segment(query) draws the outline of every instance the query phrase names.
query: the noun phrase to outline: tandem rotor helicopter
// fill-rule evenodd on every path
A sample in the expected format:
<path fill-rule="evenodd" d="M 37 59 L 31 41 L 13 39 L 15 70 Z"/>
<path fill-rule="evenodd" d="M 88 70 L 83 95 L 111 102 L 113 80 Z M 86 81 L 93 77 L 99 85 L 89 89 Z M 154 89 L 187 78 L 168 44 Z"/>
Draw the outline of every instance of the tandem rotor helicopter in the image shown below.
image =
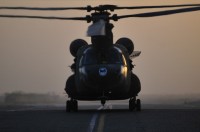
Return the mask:
<path fill-rule="evenodd" d="M 66 103 L 66 111 L 78 111 L 78 104 L 77 100 L 90 101 L 100 100 L 103 106 L 107 100 L 122 100 L 129 99 L 129 110 L 133 111 L 135 109 L 140 112 L 141 108 L 141 100 L 136 98 L 141 90 L 141 86 L 139 78 L 131 70 L 135 67 L 132 63 L 132 59 L 140 55 L 141 51 L 134 51 L 134 45 L 131 39 L 125 37 L 118 39 L 114 44 L 112 30 L 114 26 L 110 21 L 118 21 L 119 19 L 135 17 L 152 17 L 168 15 L 180 13 L 196 11 L 200 10 L 200 4 L 186 4 L 184 5 L 172 5 L 150 6 L 139 6 L 123 7 L 119 7 L 115 5 L 101 5 L 93 7 L 92 6 L 82 7 L 37 7 L 0 7 L 0 10 L 6 9 L 17 10 L 39 10 L 43 11 L 62 10 L 85 10 L 88 12 L 93 12 L 85 17 L 58 17 L 36 16 L 14 15 L 0 15 L 0 17 L 11 18 L 20 18 L 43 19 L 68 20 L 74 20 L 87 21 L 88 23 L 93 22 L 88 28 L 87 35 L 91 37 L 91 44 L 88 44 L 85 40 L 81 39 L 77 39 L 71 42 L 69 50 L 71 54 L 74 58 L 74 63 L 70 67 L 73 73 L 67 80 L 65 90 L 68 95 L 70 99 Z M 155 8 L 177 8 L 175 9 L 143 13 L 119 16 L 116 14 L 110 15 L 114 10 L 127 9 L 152 9 Z"/>

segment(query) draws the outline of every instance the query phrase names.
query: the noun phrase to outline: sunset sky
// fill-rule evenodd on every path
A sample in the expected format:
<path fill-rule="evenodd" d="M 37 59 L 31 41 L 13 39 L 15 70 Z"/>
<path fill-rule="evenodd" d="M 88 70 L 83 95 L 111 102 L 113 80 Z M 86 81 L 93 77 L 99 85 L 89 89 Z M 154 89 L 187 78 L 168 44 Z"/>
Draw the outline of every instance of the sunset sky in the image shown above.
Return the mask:
<path fill-rule="evenodd" d="M 52 92 L 63 94 L 66 80 L 72 73 L 69 67 L 73 63 L 73 58 L 68 50 L 71 41 L 77 38 L 81 38 L 90 43 L 90 38 L 86 36 L 87 27 L 92 23 L 77 21 L 42 20 L 38 19 L 22 19 L 0 18 L 0 94 L 7 92 L 20 91 L 41 93 Z M 113 30 L 114 38 L 114 42 L 121 37 L 128 37 L 133 40 L 136 50 L 142 51 L 141 56 L 132 61 L 136 66 L 133 71 L 141 79 L 142 89 L 141 94 L 177 94 L 200 93 L 200 11 L 193 11 L 195 12 L 177 14 L 173 15 L 148 18 L 129 18 L 120 20 L 117 22 L 112 22 L 115 26 Z M 171 1 L 155 0 L 144 0 L 140 1 L 134 0 L 114 0 L 112 1 L 106 0 L 24 0 L 11 1 L 4 0 L 0 0 L 0 6 L 19 6 L 42 7 L 68 7 L 85 6 L 90 5 L 94 6 L 102 4 L 114 4 L 120 6 L 153 5 L 193 4 L 197 4 L 197 0 L 175 0 Z M 48 11 L 44 12 L 38 11 L 32 11 L 0 10 L 0 14 L 38 15 L 49 16 L 62 16 L 69 17 L 74 16 L 81 17 L 90 14 L 84 11 Z M 144 10 L 124 10 L 116 11 L 117 15 L 130 14 L 159 10 L 146 9 Z"/>

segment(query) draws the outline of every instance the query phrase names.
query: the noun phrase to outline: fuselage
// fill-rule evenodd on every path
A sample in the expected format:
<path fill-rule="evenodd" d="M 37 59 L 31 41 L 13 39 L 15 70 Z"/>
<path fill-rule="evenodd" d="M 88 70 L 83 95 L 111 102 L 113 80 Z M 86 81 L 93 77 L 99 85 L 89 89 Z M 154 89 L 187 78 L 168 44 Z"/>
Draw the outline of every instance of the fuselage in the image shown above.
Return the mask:
<path fill-rule="evenodd" d="M 98 100 L 102 98 L 105 98 L 109 100 L 124 99 L 129 98 L 131 75 L 129 60 L 127 51 L 119 46 L 115 45 L 114 45 L 107 49 L 102 51 L 98 50 L 96 50 L 93 46 L 89 45 L 91 46 L 86 46 L 81 48 L 78 53 L 77 55 L 76 66 L 75 77 L 76 93 L 76 97 L 72 97 L 80 100 Z"/>

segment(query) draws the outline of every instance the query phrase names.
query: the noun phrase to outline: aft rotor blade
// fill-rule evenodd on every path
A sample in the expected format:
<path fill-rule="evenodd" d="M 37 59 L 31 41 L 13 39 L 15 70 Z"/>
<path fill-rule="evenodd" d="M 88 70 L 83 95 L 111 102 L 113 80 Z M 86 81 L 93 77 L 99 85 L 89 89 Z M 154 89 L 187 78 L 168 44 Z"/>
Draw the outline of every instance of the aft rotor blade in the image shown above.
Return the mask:
<path fill-rule="evenodd" d="M 129 56 L 130 59 L 133 59 L 137 57 L 141 54 L 141 51 L 133 51 Z"/>
<path fill-rule="evenodd" d="M 32 16 L 18 15 L 0 15 L 0 17 L 7 18 L 26 18 L 31 19 L 29 18 L 34 19 L 44 19 L 59 20 L 87 20 L 86 17 L 74 17 L 68 18 L 64 17 L 60 17 L 46 16 Z"/>
<path fill-rule="evenodd" d="M 85 7 L 0 7 L 0 10 L 3 9 L 20 10 L 35 10 L 48 11 L 52 11 L 67 10 L 87 10 L 87 8 Z"/>
<path fill-rule="evenodd" d="M 185 4 L 183 5 L 168 5 L 154 6 L 138 6 L 124 7 L 117 7 L 116 5 L 115 9 L 146 9 L 159 8 L 167 8 L 180 7 L 194 6 L 200 6 L 200 4 Z"/>
<path fill-rule="evenodd" d="M 152 17 L 161 16 L 174 14 L 188 12 L 196 11 L 200 10 L 200 6 L 198 7 L 186 8 L 178 9 L 170 10 L 160 11 L 154 12 L 142 13 L 138 14 L 128 15 L 117 16 L 117 19 L 119 19 L 133 17 Z"/>

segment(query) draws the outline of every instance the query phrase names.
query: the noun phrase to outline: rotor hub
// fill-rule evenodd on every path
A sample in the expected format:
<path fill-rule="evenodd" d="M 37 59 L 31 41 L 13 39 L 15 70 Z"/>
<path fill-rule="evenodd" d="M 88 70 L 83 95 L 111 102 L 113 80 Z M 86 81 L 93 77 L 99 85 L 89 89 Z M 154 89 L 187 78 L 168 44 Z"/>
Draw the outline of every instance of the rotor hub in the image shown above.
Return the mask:
<path fill-rule="evenodd" d="M 113 10 L 116 9 L 117 6 L 115 5 L 100 5 L 95 7 L 91 7 L 89 4 L 86 9 L 87 9 L 87 12 L 89 12 L 93 10 L 101 12 L 109 10 L 111 11 L 115 11 Z"/>

